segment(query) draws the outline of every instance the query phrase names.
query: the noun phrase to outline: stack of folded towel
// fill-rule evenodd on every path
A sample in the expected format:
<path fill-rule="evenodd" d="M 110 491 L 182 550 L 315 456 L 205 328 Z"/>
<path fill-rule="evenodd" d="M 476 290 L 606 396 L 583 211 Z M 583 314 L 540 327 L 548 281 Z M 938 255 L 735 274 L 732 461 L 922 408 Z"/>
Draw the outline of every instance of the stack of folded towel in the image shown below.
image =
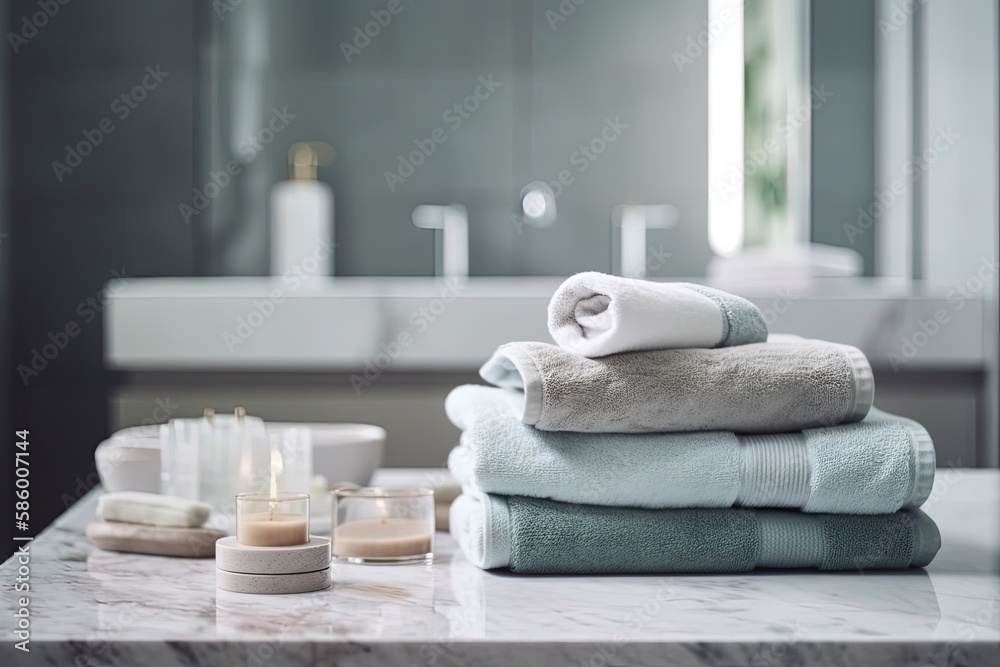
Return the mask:
<path fill-rule="evenodd" d="M 534 342 L 503 344 L 479 372 L 494 387 L 466 385 L 454 389 L 446 400 L 447 416 L 463 433 L 448 466 L 465 490 L 451 507 L 451 532 L 470 561 L 483 568 L 506 568 L 523 573 L 626 573 L 739 572 L 756 568 L 891 569 L 928 565 L 941 544 L 937 527 L 917 508 L 929 497 L 934 474 L 934 451 L 930 437 L 920 424 L 872 409 L 874 391 L 871 368 L 860 350 L 844 345 L 769 334 L 761 313 L 751 302 L 710 288 L 682 283 L 655 283 L 584 272 L 567 280 L 556 292 L 549 307 L 549 329 L 560 347 Z"/>

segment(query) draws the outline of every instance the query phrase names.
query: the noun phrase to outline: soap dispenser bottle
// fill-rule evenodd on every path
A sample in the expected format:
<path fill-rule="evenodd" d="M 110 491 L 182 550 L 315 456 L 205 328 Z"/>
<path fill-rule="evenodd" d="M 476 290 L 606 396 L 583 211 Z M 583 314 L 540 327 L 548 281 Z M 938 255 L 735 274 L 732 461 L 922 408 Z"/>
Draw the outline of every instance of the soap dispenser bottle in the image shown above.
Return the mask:
<path fill-rule="evenodd" d="M 300 281 L 333 275 L 334 256 L 333 251 L 334 195 L 331 186 L 317 180 L 318 166 L 330 164 L 333 157 L 333 147 L 321 142 L 299 142 L 292 145 L 288 153 L 288 180 L 275 183 L 271 192 L 270 230 L 271 275 L 294 275 Z"/>

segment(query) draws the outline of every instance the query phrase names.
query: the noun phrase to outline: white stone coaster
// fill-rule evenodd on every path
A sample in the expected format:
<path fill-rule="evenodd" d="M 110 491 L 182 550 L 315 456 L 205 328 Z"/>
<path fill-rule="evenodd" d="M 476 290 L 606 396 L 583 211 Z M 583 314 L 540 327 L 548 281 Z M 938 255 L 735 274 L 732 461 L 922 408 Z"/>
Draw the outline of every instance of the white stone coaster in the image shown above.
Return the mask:
<path fill-rule="evenodd" d="M 225 571 L 217 568 L 216 573 L 216 583 L 218 588 L 238 593 L 263 594 L 292 594 L 323 590 L 331 586 L 331 576 L 330 567 L 318 571 L 290 574 L 244 574 Z"/>
<path fill-rule="evenodd" d="M 217 568 L 228 572 L 243 574 L 280 575 L 313 572 L 329 567 L 331 562 L 331 542 L 330 538 L 311 535 L 309 543 L 294 546 L 272 547 L 247 546 L 239 544 L 235 536 L 224 537 L 216 542 L 215 547 Z"/>

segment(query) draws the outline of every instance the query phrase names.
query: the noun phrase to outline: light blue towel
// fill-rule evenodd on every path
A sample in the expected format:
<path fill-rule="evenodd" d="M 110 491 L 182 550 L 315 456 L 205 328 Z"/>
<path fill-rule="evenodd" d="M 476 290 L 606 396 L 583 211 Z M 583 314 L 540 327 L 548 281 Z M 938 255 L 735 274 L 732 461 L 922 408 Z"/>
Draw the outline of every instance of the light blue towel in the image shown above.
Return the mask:
<path fill-rule="evenodd" d="M 549 432 L 519 422 L 507 403 L 518 398 L 508 390 L 467 384 L 452 390 L 446 401 L 446 413 L 462 433 L 460 445 L 449 456 L 449 468 L 463 485 L 490 493 L 548 498 L 571 503 L 656 508 L 786 507 L 805 511 L 851 514 L 888 514 L 907 507 L 918 507 L 928 498 L 934 478 L 935 458 L 931 438 L 919 424 L 875 410 L 862 422 L 785 434 L 741 436 L 721 431 L 634 434 Z"/>
<path fill-rule="evenodd" d="M 656 510 L 569 504 L 527 497 L 463 494 L 453 503 L 450 518 L 451 532 L 468 560 L 484 569 L 509 567 L 513 572 L 532 574 L 595 574 L 740 572 L 760 568 L 814 568 L 822 570 L 901 569 L 928 565 L 940 547 L 940 535 L 932 520 L 919 510 L 872 516 L 800 513 L 792 511 L 761 511 L 745 509 L 702 509 Z"/>

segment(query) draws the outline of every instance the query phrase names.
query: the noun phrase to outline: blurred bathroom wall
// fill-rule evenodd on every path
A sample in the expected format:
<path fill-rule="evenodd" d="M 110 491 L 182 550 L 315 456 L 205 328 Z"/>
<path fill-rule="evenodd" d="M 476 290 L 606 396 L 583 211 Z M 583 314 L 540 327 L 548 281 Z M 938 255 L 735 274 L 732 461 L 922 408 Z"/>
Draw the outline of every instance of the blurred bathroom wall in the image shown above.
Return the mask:
<path fill-rule="evenodd" d="M 0 430 L 5 433 L 13 433 L 11 385 L 9 381 L 11 370 L 11 329 L 12 321 L 10 305 L 11 282 L 10 251 L 10 217 L 8 183 L 10 133 L 8 125 L 9 97 L 9 54 L 4 49 L 0 54 L 0 379 Z M 0 481 L 0 494 L 10 498 L 15 480 L 9 475 L 4 475 Z M 0 34 L 6 34 L 9 20 L 6 11 L 0 11 Z M 6 527 L 5 532 L 0 532 L 0 538 L 9 545 L 8 533 L 10 529 Z"/>
<path fill-rule="evenodd" d="M 193 268 L 193 234 L 177 214 L 178 203 L 189 199 L 194 182 L 194 0 L 140 2 L 125 0 L 59 3 L 53 16 L 41 15 L 37 0 L 4 1 L 6 74 L 4 115 L 9 118 L 9 132 L 3 136 L 4 186 L 8 194 L 9 226 L 0 247 L 12 284 L 10 341 L 4 355 L 11 368 L 4 381 L 4 405 L 12 408 L 12 429 L 29 429 L 36 463 L 32 477 L 32 524 L 39 529 L 97 481 L 92 450 L 109 432 L 107 397 L 117 378 L 103 367 L 103 288 L 116 276 L 191 275 Z M 159 83 L 146 68 L 159 69 Z M 71 146 L 80 160 L 67 152 Z"/>

